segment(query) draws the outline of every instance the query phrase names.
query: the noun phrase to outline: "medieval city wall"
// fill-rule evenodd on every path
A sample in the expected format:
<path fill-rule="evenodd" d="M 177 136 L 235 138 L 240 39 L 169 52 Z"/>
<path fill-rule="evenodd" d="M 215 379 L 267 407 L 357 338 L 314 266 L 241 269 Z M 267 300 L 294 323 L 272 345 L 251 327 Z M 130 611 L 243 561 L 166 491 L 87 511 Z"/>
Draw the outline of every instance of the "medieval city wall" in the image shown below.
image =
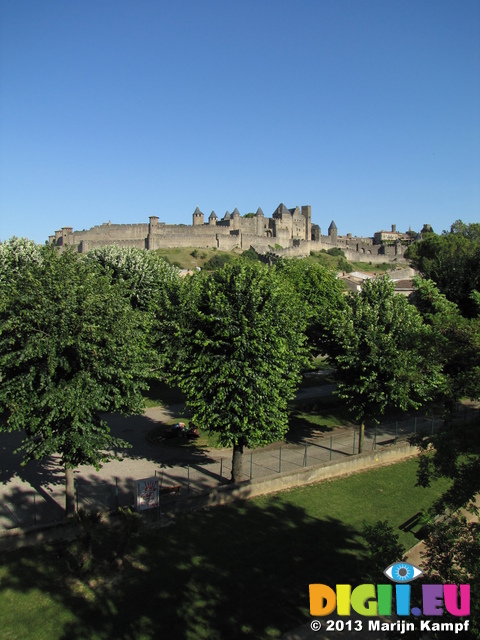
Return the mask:
<path fill-rule="evenodd" d="M 137 224 L 118 224 L 104 223 L 87 230 L 75 231 L 70 227 L 64 227 L 49 237 L 49 241 L 61 250 L 68 245 L 83 253 L 94 248 L 114 244 L 124 247 L 133 247 L 150 249 L 188 247 L 206 249 L 215 248 L 226 251 L 235 249 L 248 250 L 251 246 L 261 253 L 272 251 L 280 255 L 305 256 L 310 252 L 337 247 L 344 251 L 347 259 L 355 261 L 384 262 L 394 262 L 403 256 L 406 247 L 399 241 L 389 244 L 373 244 L 373 238 L 357 238 L 350 235 L 340 237 L 333 220 L 326 236 L 321 234 L 320 226 L 311 224 L 311 209 L 308 205 L 301 208 L 288 209 L 281 203 L 271 218 L 265 217 L 260 208 L 253 217 L 243 218 L 236 208 L 232 214 L 228 214 L 221 220 L 212 212 L 206 221 L 205 215 L 197 209 L 193 213 L 193 225 L 177 225 L 161 223 L 157 216 L 150 216 L 150 222 Z"/>

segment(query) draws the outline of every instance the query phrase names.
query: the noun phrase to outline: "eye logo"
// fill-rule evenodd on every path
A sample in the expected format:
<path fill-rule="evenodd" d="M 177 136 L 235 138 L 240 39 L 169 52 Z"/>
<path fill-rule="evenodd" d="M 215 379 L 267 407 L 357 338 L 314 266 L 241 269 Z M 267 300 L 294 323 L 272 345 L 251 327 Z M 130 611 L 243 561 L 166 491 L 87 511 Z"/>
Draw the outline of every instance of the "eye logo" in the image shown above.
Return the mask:
<path fill-rule="evenodd" d="M 398 562 L 391 565 L 385 569 L 384 574 L 391 580 L 398 583 L 407 583 L 417 578 L 424 573 L 422 570 L 415 566 L 404 562 Z"/>

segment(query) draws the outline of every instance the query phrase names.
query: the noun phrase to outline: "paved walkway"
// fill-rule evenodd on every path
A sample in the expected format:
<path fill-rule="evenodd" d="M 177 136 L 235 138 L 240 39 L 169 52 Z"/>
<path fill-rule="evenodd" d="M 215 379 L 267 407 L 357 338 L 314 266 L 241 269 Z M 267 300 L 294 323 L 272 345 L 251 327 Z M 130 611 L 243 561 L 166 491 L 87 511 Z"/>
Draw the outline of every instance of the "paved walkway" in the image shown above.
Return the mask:
<path fill-rule="evenodd" d="M 75 470 L 79 506 L 94 509 L 106 509 L 133 504 L 136 480 L 159 475 L 162 487 L 181 486 L 183 492 L 211 489 L 231 478 L 231 449 L 202 449 L 191 447 L 159 446 L 147 441 L 146 436 L 160 422 L 170 422 L 185 415 L 185 405 L 176 405 L 167 408 L 157 407 L 147 409 L 143 415 L 126 418 L 118 415 L 109 415 L 107 419 L 113 435 L 129 442 L 133 447 L 118 453 L 117 458 L 105 464 L 97 471 L 92 467 L 82 466 Z M 0 529 L 47 523 L 62 518 L 64 503 L 64 472 L 58 462 L 58 457 L 53 456 L 40 463 L 33 462 L 24 467 L 20 464 L 21 456 L 12 453 L 20 444 L 21 437 L 17 432 L 0 436 Z M 314 431 L 307 443 L 274 444 L 252 452 L 246 451 L 244 458 L 244 479 L 258 478 L 277 473 L 298 470 L 305 466 L 316 466 L 353 455 L 358 449 L 358 429 L 340 427 L 330 432 Z M 364 451 L 370 451 L 381 446 L 388 446 L 407 434 L 402 423 L 390 423 L 366 431 Z M 331 394 L 332 384 L 301 390 L 303 400 Z M 409 429 L 436 430 L 441 426 L 441 421 L 418 417 L 418 423 L 410 422 Z"/>

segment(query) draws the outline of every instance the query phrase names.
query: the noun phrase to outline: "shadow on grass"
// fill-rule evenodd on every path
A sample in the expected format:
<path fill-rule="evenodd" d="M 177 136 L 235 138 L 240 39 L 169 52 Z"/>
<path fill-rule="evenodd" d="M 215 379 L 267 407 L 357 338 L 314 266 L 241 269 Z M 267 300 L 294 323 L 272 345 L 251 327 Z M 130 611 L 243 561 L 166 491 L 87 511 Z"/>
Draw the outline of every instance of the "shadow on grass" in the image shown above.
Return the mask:
<path fill-rule="evenodd" d="M 304 442 L 305 439 L 316 437 L 324 433 L 327 433 L 340 426 L 354 426 L 354 422 L 351 419 L 345 408 L 335 396 L 302 401 L 297 400 L 289 404 L 289 430 L 286 437 L 286 441 L 290 443 L 295 443 Z"/>
<path fill-rule="evenodd" d="M 228 507 L 181 516 L 173 527 L 145 531 L 131 541 L 121 565 L 117 562 L 96 575 L 94 562 L 91 577 L 82 576 L 80 584 L 71 565 L 66 562 L 67 547 L 31 549 L 1 554 L 0 559 L 4 567 L 2 586 L 15 601 L 19 618 L 31 617 L 39 625 L 48 615 L 49 604 L 64 614 L 50 639 L 74 640 L 109 639 L 132 640 L 160 638 L 180 640 L 202 639 L 217 640 L 243 638 L 275 638 L 309 620 L 308 584 L 315 582 L 330 584 L 355 582 L 361 579 L 364 550 L 357 538 L 358 532 L 333 518 L 317 519 L 311 517 L 301 508 L 273 500 L 265 510 L 252 503 L 241 503 Z M 47 599 L 38 610 L 26 605 L 33 589 L 41 590 Z M 8 627 L 2 626 L 8 637 L 19 637 L 13 623 Z"/>

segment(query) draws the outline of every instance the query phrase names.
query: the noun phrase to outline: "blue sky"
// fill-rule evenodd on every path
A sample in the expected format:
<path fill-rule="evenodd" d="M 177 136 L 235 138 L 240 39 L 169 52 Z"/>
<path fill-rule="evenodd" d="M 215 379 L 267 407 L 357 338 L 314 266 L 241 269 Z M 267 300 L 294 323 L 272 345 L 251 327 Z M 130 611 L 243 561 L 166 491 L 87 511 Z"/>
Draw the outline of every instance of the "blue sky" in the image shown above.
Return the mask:
<path fill-rule="evenodd" d="M 368 235 L 396 224 L 398 230 L 418 229 L 427 221 L 439 232 L 458 218 L 471 222 L 480 220 L 480 2 L 476 0 L 234 0 L 70 0 L 4 0 L 0 4 L 0 239 L 25 235 L 40 243 L 62 225 L 82 229 L 110 220 L 114 223 L 147 222 L 150 215 L 158 215 L 162 222 L 189 224 L 196 205 L 207 215 L 214 209 L 219 216 L 237 207 L 242 214 L 261 208 L 269 216 L 281 201 L 289 207 L 311 204 L 312 218 L 325 232 L 333 218 L 341 234 Z"/>

